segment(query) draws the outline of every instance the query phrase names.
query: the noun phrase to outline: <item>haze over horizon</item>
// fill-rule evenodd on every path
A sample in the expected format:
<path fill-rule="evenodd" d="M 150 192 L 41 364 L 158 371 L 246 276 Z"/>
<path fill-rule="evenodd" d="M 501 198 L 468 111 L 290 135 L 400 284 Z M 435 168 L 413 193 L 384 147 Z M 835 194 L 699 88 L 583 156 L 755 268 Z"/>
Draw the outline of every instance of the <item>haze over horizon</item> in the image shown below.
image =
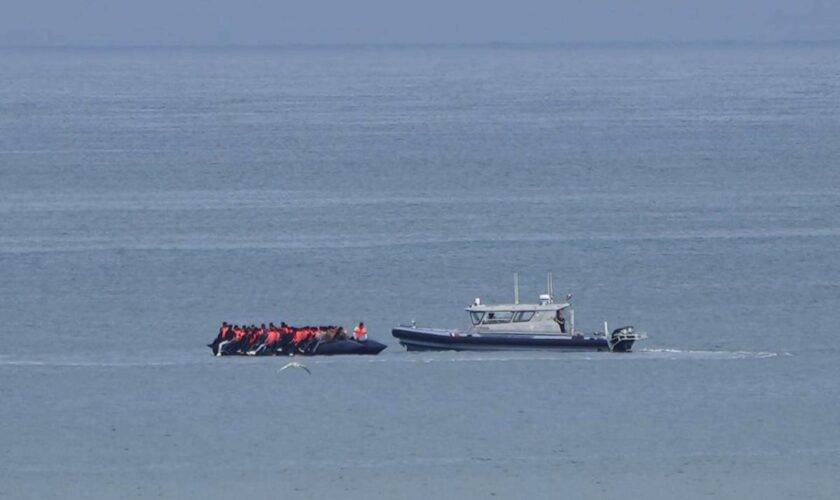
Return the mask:
<path fill-rule="evenodd" d="M 130 2 L 123 0 L 8 0 L 0 18 L 0 46 L 45 46 L 226 45 L 413 44 L 688 42 L 732 41 L 737 42 L 840 41 L 840 3 L 827 0 L 746 0 L 739 2 L 709 0 L 701 5 L 691 0 L 640 0 L 632 4 L 603 0 L 523 0 L 515 2 L 508 0 L 429 0 L 425 2 L 398 0 L 361 0 L 351 3 L 334 0 L 292 0 L 279 4 L 266 0 L 198 0 Z"/>

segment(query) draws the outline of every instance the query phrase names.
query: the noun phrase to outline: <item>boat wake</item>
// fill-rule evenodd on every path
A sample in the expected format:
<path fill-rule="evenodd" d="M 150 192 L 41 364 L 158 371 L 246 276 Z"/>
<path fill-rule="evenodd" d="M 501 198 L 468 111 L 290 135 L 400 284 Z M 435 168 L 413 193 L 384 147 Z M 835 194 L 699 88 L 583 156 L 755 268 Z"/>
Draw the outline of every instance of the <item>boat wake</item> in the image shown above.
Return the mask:
<path fill-rule="evenodd" d="M 642 349 L 636 352 L 643 357 L 658 359 L 748 359 L 753 358 L 757 359 L 768 358 L 772 358 L 782 356 L 792 356 L 792 354 L 787 352 L 753 351 L 729 351 L 707 350 L 686 350 L 661 348 L 659 349 Z"/>
<path fill-rule="evenodd" d="M 503 351 L 491 353 L 487 352 L 464 352 L 446 351 L 419 353 L 400 352 L 371 358 L 348 360 L 332 358 L 318 360 L 318 364 L 349 363 L 387 363 L 427 364 L 450 363 L 506 363 L 529 362 L 569 362 L 580 361 L 595 362 L 599 361 L 612 362 L 639 362 L 657 360 L 723 360 L 766 359 L 793 355 L 786 352 L 750 351 L 684 350 L 663 348 L 638 350 L 631 353 L 618 355 L 607 352 L 541 352 L 537 351 L 521 352 L 513 352 Z"/>

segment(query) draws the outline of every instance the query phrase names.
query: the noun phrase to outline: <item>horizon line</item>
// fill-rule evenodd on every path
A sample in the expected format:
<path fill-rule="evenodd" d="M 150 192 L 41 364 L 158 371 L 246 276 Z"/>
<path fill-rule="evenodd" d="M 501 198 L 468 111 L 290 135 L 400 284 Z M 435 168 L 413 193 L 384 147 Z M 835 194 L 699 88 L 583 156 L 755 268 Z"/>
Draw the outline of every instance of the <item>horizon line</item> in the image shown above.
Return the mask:
<path fill-rule="evenodd" d="M 0 44 L 0 49 L 247 49 L 251 48 L 274 49 L 368 48 L 493 48 L 560 47 L 673 46 L 711 46 L 734 45 L 757 46 L 796 45 L 830 45 L 840 43 L 840 38 L 826 39 L 743 40 L 735 39 L 683 40 L 649 40 L 573 41 L 534 41 L 530 42 L 514 41 L 450 42 L 316 42 L 260 43 L 131 43 L 121 44 Z"/>

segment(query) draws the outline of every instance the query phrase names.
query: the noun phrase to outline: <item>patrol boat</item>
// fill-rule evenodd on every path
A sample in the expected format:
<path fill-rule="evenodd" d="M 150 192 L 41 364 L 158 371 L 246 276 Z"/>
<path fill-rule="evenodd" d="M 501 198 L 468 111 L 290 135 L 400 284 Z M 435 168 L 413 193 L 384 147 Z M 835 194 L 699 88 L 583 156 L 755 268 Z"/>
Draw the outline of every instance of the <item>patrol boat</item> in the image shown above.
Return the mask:
<path fill-rule="evenodd" d="M 572 295 L 568 294 L 562 302 L 554 302 L 552 277 L 549 272 L 547 283 L 547 293 L 539 295 L 539 304 L 520 304 L 519 298 L 518 275 L 514 275 L 514 304 L 484 305 L 478 297 L 466 309 L 473 325 L 465 331 L 419 327 L 414 324 L 392 328 L 392 335 L 409 351 L 436 350 L 509 350 L 520 349 L 575 350 L 589 350 L 619 352 L 629 352 L 635 341 L 646 338 L 645 334 L 636 332 L 633 326 L 625 326 L 609 331 L 606 320 L 603 331 L 585 333 L 575 328 L 575 317 L 571 302 Z"/>

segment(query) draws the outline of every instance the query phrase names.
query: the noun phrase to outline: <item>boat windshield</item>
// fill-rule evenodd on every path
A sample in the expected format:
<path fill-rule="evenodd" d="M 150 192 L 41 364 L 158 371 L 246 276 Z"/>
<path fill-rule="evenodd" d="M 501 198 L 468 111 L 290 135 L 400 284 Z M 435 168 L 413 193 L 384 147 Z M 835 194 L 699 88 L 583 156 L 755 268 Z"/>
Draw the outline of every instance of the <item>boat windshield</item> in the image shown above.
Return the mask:
<path fill-rule="evenodd" d="M 494 312 L 489 312 L 483 322 L 485 324 L 492 324 L 507 323 L 511 321 L 513 317 L 513 311 L 496 311 Z"/>
<path fill-rule="evenodd" d="M 478 325 L 481 321 L 485 313 L 481 312 L 472 311 L 470 312 L 471 320 L 473 325 Z"/>
<path fill-rule="evenodd" d="M 527 322 L 531 320 L 535 313 L 535 311 L 520 311 L 515 314 L 513 318 L 513 322 Z"/>

